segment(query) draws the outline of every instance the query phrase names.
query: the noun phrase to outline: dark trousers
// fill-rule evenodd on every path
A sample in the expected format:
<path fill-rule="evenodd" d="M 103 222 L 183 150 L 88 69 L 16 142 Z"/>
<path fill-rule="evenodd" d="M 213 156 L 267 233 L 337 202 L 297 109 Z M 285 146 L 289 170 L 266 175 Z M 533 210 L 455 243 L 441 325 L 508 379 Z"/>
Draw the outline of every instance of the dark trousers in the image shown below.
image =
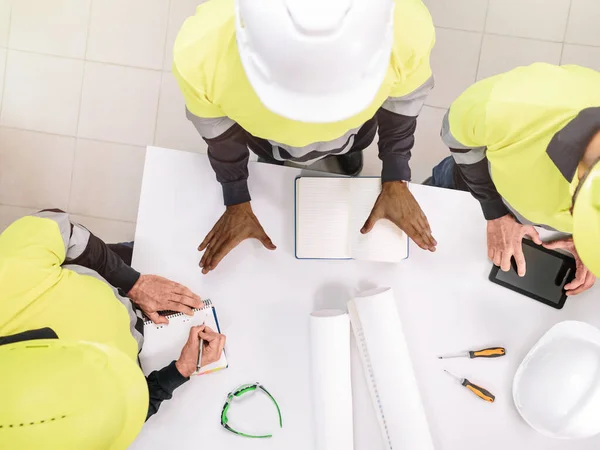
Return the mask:
<path fill-rule="evenodd" d="M 452 156 L 448 156 L 433 168 L 431 177 L 428 178 L 423 184 L 442 188 L 466 191 L 468 191 L 468 188 Z"/>

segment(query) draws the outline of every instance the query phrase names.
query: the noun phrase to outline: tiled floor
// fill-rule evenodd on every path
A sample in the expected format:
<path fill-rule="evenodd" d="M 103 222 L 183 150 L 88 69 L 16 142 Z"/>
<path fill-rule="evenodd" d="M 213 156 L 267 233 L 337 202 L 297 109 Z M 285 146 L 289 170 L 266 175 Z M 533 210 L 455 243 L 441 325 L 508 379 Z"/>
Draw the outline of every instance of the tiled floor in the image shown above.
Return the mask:
<path fill-rule="evenodd" d="M 43 207 L 59 207 L 67 210 L 106 240 L 132 239 L 134 233 L 145 148 L 149 144 L 195 151 L 205 151 L 205 144 L 185 118 L 182 98 L 170 71 L 172 47 L 178 28 L 202 0 L 0 0 L 0 230 L 17 217 Z M 437 84 L 420 118 L 412 162 L 414 181 L 421 181 L 428 175 L 433 165 L 448 152 L 437 137 L 444 111 L 458 94 L 477 79 L 537 61 L 580 64 L 600 70 L 600 0 L 426 0 L 438 29 L 438 42 L 431 58 Z M 376 155 L 376 145 L 368 150 L 365 174 L 378 174 L 381 167 Z"/>

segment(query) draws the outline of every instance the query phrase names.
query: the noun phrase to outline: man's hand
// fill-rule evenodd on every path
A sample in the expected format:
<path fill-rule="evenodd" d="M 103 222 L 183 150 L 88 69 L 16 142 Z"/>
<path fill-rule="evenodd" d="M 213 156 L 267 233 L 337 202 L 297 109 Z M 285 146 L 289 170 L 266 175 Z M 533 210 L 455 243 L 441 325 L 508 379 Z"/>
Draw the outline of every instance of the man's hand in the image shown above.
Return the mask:
<path fill-rule="evenodd" d="M 173 310 L 189 315 L 193 315 L 193 308 L 200 308 L 203 304 L 201 298 L 184 286 L 157 275 L 141 275 L 128 294 L 129 298 L 143 311 L 145 315 L 155 323 L 160 324 L 167 324 L 169 319 L 157 313 L 158 311 Z"/>
<path fill-rule="evenodd" d="M 576 262 L 576 272 L 575 279 L 564 286 L 567 295 L 570 296 L 576 295 L 587 290 L 593 286 L 596 280 L 596 278 L 585 266 L 581 260 L 577 252 L 572 238 L 566 238 L 564 239 L 560 239 L 549 243 L 545 243 L 544 247 L 548 249 L 563 249 L 572 254 Z"/>
<path fill-rule="evenodd" d="M 201 259 L 200 264 L 203 275 L 214 269 L 225 256 L 242 241 L 246 239 L 254 238 L 258 240 L 269 250 L 275 250 L 276 248 L 254 214 L 249 201 L 241 204 L 227 207 L 225 212 L 202 242 L 198 248 L 199 252 L 206 250 Z"/>
<path fill-rule="evenodd" d="M 390 220 L 402 230 L 422 249 L 431 251 L 435 251 L 437 243 L 431 234 L 431 230 L 427 219 L 417 202 L 408 188 L 407 183 L 400 181 L 383 183 L 381 192 L 375 204 L 369 217 L 360 232 L 364 234 L 370 232 L 377 221 L 383 218 Z"/>
<path fill-rule="evenodd" d="M 526 264 L 522 248 L 522 241 L 524 236 L 528 236 L 537 244 L 541 246 L 542 242 L 537 231 L 533 226 L 519 224 L 512 215 L 508 214 L 497 219 L 491 220 L 487 222 L 487 235 L 488 257 L 495 265 L 500 267 L 505 272 L 509 271 L 511 266 L 511 257 L 514 257 L 517 267 L 517 272 L 520 277 L 524 276 L 526 272 Z"/>
<path fill-rule="evenodd" d="M 200 344 L 200 339 L 203 339 L 203 350 L 201 366 L 205 366 L 219 360 L 223 351 L 225 345 L 226 339 L 224 335 L 217 333 L 207 326 L 201 325 L 192 327 L 187 341 L 181 352 L 180 358 L 175 363 L 177 369 L 184 377 L 188 378 L 197 370 Z"/>

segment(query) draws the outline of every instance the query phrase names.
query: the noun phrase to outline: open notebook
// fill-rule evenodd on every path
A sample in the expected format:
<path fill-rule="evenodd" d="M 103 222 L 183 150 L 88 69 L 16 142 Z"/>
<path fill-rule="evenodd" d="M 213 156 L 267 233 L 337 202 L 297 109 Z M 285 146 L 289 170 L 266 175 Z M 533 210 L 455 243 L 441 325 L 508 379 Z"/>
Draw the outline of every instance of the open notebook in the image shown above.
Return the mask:
<path fill-rule="evenodd" d="M 188 316 L 181 313 L 166 314 L 169 320 L 169 325 L 158 325 L 148 320 L 144 322 L 144 342 L 140 356 L 141 367 L 146 375 L 155 370 L 159 370 L 178 358 L 182 349 L 187 341 L 191 327 L 203 324 L 220 333 L 220 329 L 215 308 L 210 300 L 204 300 L 205 306 L 201 309 L 194 309 L 194 316 Z M 200 375 L 227 368 L 228 364 L 224 350 L 219 361 L 202 367 L 195 375 Z"/>
<path fill-rule="evenodd" d="M 363 235 L 359 232 L 369 216 L 381 189 L 381 182 L 379 178 L 321 178 L 301 177 L 296 179 L 296 257 L 300 259 L 352 259 L 391 262 L 398 262 L 408 257 L 408 238 L 399 228 L 389 221 L 384 219 L 378 221 L 370 233 Z"/>

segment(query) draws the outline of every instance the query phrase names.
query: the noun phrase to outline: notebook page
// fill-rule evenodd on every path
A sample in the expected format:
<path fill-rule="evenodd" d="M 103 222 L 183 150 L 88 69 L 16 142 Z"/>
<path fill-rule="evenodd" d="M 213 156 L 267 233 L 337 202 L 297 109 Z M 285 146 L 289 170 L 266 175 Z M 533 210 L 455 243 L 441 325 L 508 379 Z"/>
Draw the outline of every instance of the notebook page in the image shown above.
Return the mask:
<path fill-rule="evenodd" d="M 193 375 L 201 375 L 206 374 L 222 369 L 227 368 L 228 364 L 226 356 L 226 350 L 224 349 L 219 360 L 209 364 L 201 366 L 200 370 L 194 373 Z M 215 319 L 216 310 L 213 307 L 206 310 L 207 314 L 205 324 L 214 331 L 218 331 L 219 327 L 217 322 Z"/>
<path fill-rule="evenodd" d="M 360 230 L 369 216 L 381 190 L 381 180 L 377 178 L 356 178 L 351 180 L 350 193 L 351 197 L 350 240 L 350 251 L 353 258 L 359 260 L 364 260 L 388 262 L 399 262 L 407 257 L 408 246 L 407 237 L 400 229 L 391 222 L 385 219 L 379 220 L 367 235 L 360 234 Z"/>
<path fill-rule="evenodd" d="M 141 366 L 145 375 L 155 370 L 159 370 L 168 365 L 173 361 L 177 359 L 189 336 L 189 331 L 192 326 L 196 326 L 204 324 L 217 332 L 218 328 L 213 313 L 213 308 L 208 308 L 194 312 L 194 316 L 180 315 L 169 318 L 169 325 L 148 324 L 144 325 L 144 342 L 140 356 Z M 205 373 L 218 368 L 223 368 L 227 366 L 227 362 L 224 352 L 220 360 L 216 362 L 201 368 L 201 373 Z"/>
<path fill-rule="evenodd" d="M 398 313 L 394 296 L 391 288 L 381 288 L 362 293 L 348 303 L 349 314 L 374 407 L 377 414 L 383 441 L 387 450 L 405 449 L 434 450 L 433 443 L 408 349 L 402 329 L 402 323 Z"/>
<path fill-rule="evenodd" d="M 303 177 L 296 180 L 296 258 L 333 259 L 341 259 L 350 258 L 348 241 L 349 201 L 348 179 L 340 178 L 313 178 Z"/>

